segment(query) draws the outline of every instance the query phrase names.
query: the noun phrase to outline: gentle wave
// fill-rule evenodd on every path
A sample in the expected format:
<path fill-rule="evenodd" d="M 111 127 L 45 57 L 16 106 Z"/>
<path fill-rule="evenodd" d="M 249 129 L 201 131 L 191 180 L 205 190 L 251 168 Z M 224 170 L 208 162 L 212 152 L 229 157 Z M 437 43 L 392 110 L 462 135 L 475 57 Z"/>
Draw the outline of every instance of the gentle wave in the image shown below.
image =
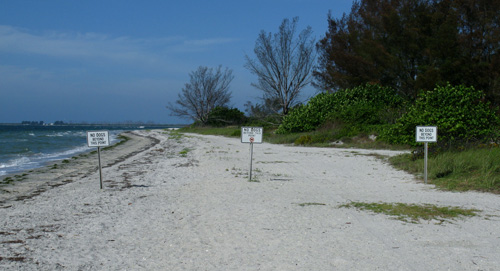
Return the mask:
<path fill-rule="evenodd" d="M 9 173 L 14 173 L 32 169 L 35 168 L 40 167 L 49 162 L 68 158 L 78 154 L 86 152 L 94 149 L 85 145 L 81 145 L 74 148 L 58 152 L 50 153 L 40 153 L 32 154 L 9 160 L 3 163 L 0 163 L 0 169 L 2 169 L 0 176 L 5 175 Z M 110 133 L 110 143 L 113 144 L 118 141 L 117 137 L 119 133 Z"/>
<path fill-rule="evenodd" d="M 19 172 L 28 169 L 34 168 L 40 165 L 40 164 L 34 161 L 28 157 L 21 157 L 19 158 L 7 161 L 6 163 L 0 164 L 0 168 L 5 169 L 3 170 L 4 174 L 3 175 L 7 174 L 7 172 L 12 172 L 10 173 Z"/>
<path fill-rule="evenodd" d="M 57 133 L 55 134 L 50 134 L 44 135 L 47 137 L 62 137 L 67 135 L 67 133 Z"/>
<path fill-rule="evenodd" d="M 34 154 L 29 156 L 25 156 L 9 160 L 3 163 L 0 163 L 0 170 L 1 168 L 4 176 L 8 173 L 14 173 L 35 168 L 40 167 L 49 162 L 63 159 L 68 158 L 77 154 L 85 152 L 91 149 L 85 145 L 71 149 L 60 152 L 50 153 L 42 153 Z"/>
<path fill-rule="evenodd" d="M 49 137 L 64 137 L 69 136 L 82 137 L 86 137 L 86 132 L 82 131 L 63 131 L 59 132 L 55 132 L 51 134 L 47 134 L 44 136 Z"/>
<path fill-rule="evenodd" d="M 89 150 L 92 149 L 85 145 L 83 146 L 72 149 L 60 152 L 47 154 L 42 154 L 42 157 L 46 159 L 60 159 L 66 157 L 72 156 L 72 155 L 84 152 Z"/>
<path fill-rule="evenodd" d="M 0 168 L 5 168 L 16 167 L 18 166 L 32 163 L 30 158 L 26 157 L 22 157 L 20 158 L 11 160 L 4 164 L 0 164 Z"/>

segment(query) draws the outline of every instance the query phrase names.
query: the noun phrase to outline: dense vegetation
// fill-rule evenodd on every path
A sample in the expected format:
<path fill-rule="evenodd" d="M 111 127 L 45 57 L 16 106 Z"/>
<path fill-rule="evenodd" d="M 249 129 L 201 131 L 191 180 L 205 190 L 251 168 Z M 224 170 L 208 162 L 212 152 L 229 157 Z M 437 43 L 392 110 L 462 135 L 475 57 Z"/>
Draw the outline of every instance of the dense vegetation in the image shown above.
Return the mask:
<path fill-rule="evenodd" d="M 294 132 L 306 132 L 314 130 L 324 123 L 328 121 L 339 123 L 346 123 L 352 126 L 359 126 L 384 124 L 394 122 L 399 116 L 405 104 L 405 100 L 395 93 L 392 89 L 372 84 L 366 84 L 366 85 L 353 88 L 340 90 L 334 93 L 322 93 L 312 98 L 306 105 L 302 105 L 294 109 L 289 115 L 285 116 L 276 133 L 283 134 Z"/>
<path fill-rule="evenodd" d="M 391 143 L 415 145 L 415 126 L 438 126 L 439 141 L 449 143 L 456 141 L 475 141 L 494 140 L 499 126 L 499 118 L 496 116 L 489 103 L 484 101 L 484 93 L 471 87 L 457 86 L 453 86 L 449 85 L 437 87 L 432 91 L 422 92 L 419 96 L 415 103 L 410 106 L 407 113 L 402 116 L 381 138 Z"/>
<path fill-rule="evenodd" d="M 472 86 L 485 92 L 487 99 L 495 105 L 500 105 L 500 4 L 500 0 L 420 0 L 414 1 L 376 0 L 361 0 L 354 2 L 350 14 L 345 14 L 340 20 L 329 16 L 328 23 L 329 27 L 325 37 L 318 42 L 319 58 L 319 68 L 314 72 L 315 82 L 319 89 L 329 91 L 355 87 L 368 82 L 374 82 L 394 89 L 401 95 L 415 99 L 420 90 L 431 90 L 437 85 L 446 84 Z"/>

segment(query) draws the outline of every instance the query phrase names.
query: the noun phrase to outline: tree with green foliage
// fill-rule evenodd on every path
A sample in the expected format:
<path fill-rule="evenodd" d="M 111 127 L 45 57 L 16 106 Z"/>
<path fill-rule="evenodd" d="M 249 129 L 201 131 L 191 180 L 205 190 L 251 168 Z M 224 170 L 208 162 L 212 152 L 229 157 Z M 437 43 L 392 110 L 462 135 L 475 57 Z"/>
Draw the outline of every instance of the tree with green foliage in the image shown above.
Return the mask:
<path fill-rule="evenodd" d="M 427 36 L 425 32 L 429 27 L 420 23 L 429 23 L 430 8 L 425 1 L 399 1 L 385 0 L 379 1 L 363 0 L 354 2 L 350 15 L 345 15 L 340 19 L 334 19 L 329 14 L 329 29 L 325 37 L 318 43 L 319 59 L 319 69 L 314 72 L 316 86 L 327 91 L 334 91 L 338 89 L 355 87 L 367 83 L 376 83 L 394 88 L 402 94 L 410 97 L 415 96 L 416 91 L 414 86 L 418 71 L 419 64 L 424 62 L 424 54 L 425 42 L 423 38 Z"/>
<path fill-rule="evenodd" d="M 218 106 L 224 106 L 228 104 L 231 97 L 231 93 L 229 90 L 229 86 L 234 77 L 232 74 L 232 70 L 226 69 L 223 71 L 220 65 L 216 69 L 200 66 L 197 70 L 189 74 L 190 79 L 190 83 L 186 83 L 182 91 L 178 95 L 178 99 L 175 104 L 169 103 L 167 109 L 171 110 L 172 115 L 191 119 L 204 125 L 208 120 L 209 113 Z"/>
<path fill-rule="evenodd" d="M 339 89 L 351 88 L 367 83 L 377 83 L 397 90 L 399 94 L 415 99 L 419 90 L 432 90 L 437 84 L 469 85 L 485 91 L 487 99 L 498 105 L 500 104 L 500 11 L 500 0 L 362 0 L 354 2 L 350 13 L 339 19 L 328 16 L 328 30 L 324 38 L 318 42 L 319 61 L 318 68 L 314 72 L 314 85 L 323 91 L 335 91 Z"/>
<path fill-rule="evenodd" d="M 437 126 L 438 132 L 438 138 L 439 142 L 478 140 L 484 140 L 498 132 L 500 121 L 494 110 L 490 107 L 490 103 L 485 101 L 485 93 L 472 87 L 458 86 L 448 85 L 436 87 L 433 91 L 421 92 L 415 104 L 410 107 L 407 113 L 400 118 L 396 123 L 379 138 L 390 143 L 416 145 L 415 138 L 415 132 L 416 126 Z"/>
<path fill-rule="evenodd" d="M 208 115 L 208 119 L 206 124 L 211 126 L 220 127 L 231 125 L 240 125 L 245 122 L 246 118 L 243 112 L 236 108 L 230 108 L 223 106 L 216 106 Z"/>
<path fill-rule="evenodd" d="M 281 114 L 287 115 L 290 108 L 297 104 L 300 92 L 303 88 L 311 82 L 311 73 L 315 59 L 314 40 L 312 37 L 312 29 L 308 27 L 296 35 L 298 19 L 297 17 L 291 21 L 284 19 L 276 34 L 267 33 L 262 30 L 257 39 L 254 50 L 257 59 L 253 59 L 246 55 L 246 62 L 245 67 L 252 73 L 258 76 L 258 82 L 251 85 L 264 92 L 264 99 L 278 100 L 280 104 Z"/>

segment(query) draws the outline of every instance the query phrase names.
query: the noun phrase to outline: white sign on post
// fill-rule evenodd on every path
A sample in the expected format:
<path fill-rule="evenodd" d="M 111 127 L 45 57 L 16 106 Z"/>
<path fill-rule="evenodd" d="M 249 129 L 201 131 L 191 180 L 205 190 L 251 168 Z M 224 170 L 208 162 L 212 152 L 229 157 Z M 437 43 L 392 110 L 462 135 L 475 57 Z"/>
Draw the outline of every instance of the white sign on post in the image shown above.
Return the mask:
<path fill-rule="evenodd" d="M 96 147 L 109 146 L 109 135 L 108 131 L 88 131 L 87 134 L 87 142 L 89 147 Z"/>
<path fill-rule="evenodd" d="M 252 181 L 252 171 L 253 149 L 253 144 L 256 143 L 262 143 L 263 131 L 263 127 L 242 127 L 241 130 L 241 142 L 244 143 L 250 143 L 250 165 L 249 176 L 249 180 Z"/>
<path fill-rule="evenodd" d="M 263 132 L 263 128 L 261 127 L 242 127 L 241 130 L 241 143 L 262 143 Z"/>
<path fill-rule="evenodd" d="M 102 171 L 100 155 L 100 147 L 105 146 L 109 146 L 109 135 L 108 131 L 88 131 L 87 134 L 87 142 L 89 147 L 97 147 L 98 151 L 99 174 L 100 176 L 100 188 L 103 189 Z"/>
<path fill-rule="evenodd" d="M 437 127 L 435 126 L 417 126 L 416 129 L 416 142 L 437 142 Z"/>
<path fill-rule="evenodd" d="M 416 142 L 423 142 L 424 144 L 424 176 L 425 184 L 427 184 L 428 174 L 427 166 L 428 164 L 428 143 L 431 142 L 437 142 L 437 127 L 435 126 L 417 126 L 416 129 Z"/>

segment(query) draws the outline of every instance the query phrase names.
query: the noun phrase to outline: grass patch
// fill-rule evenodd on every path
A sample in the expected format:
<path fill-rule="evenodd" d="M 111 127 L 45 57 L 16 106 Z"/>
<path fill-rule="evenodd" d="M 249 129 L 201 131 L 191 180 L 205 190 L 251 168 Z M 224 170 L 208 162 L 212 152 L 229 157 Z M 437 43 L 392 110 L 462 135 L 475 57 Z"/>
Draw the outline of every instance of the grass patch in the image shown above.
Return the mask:
<path fill-rule="evenodd" d="M 380 213 L 392 216 L 396 219 L 407 222 L 414 223 L 418 223 L 422 220 L 440 220 L 441 222 L 460 217 L 469 217 L 474 216 L 480 211 L 476 209 L 465 209 L 457 207 L 439 207 L 435 205 L 427 204 L 419 205 L 415 204 L 393 203 L 372 203 L 352 202 L 348 204 L 340 205 L 339 208 L 354 208 L 371 211 L 375 213 Z"/>
<path fill-rule="evenodd" d="M 408 146 L 392 145 L 376 140 L 370 139 L 370 134 L 378 134 L 378 132 L 381 128 L 377 126 L 369 127 L 364 130 L 361 134 L 355 135 L 350 132 L 346 132 L 342 130 L 318 129 L 320 130 L 304 133 L 274 134 L 275 128 L 264 128 L 263 141 L 274 144 L 289 144 L 319 147 L 332 147 L 353 148 L 376 149 L 388 149 L 397 150 L 408 149 Z M 179 132 L 203 134 L 204 135 L 217 135 L 229 137 L 241 137 L 241 128 L 236 126 L 230 126 L 228 127 L 185 127 L 178 129 Z M 332 143 L 340 140 L 344 143 L 341 145 L 333 145 Z"/>
<path fill-rule="evenodd" d="M 264 133 L 263 138 L 264 141 L 274 144 L 292 144 L 302 136 L 307 135 L 304 133 L 282 134 L 278 134 L 270 133 L 266 135 L 266 133 Z"/>
<path fill-rule="evenodd" d="M 327 122 L 316 130 L 311 132 L 284 134 L 285 135 L 273 134 L 269 140 L 270 143 L 291 144 L 318 147 L 331 147 L 352 148 L 375 149 L 388 149 L 395 150 L 408 149 L 408 146 L 394 145 L 388 144 L 382 141 L 376 140 L 376 138 L 382 131 L 388 127 L 387 125 L 368 125 L 360 126 L 346 125 L 337 123 Z M 338 142 L 343 142 L 340 144 L 332 144 Z"/>
<path fill-rule="evenodd" d="M 183 150 L 178 153 L 183 157 L 186 157 L 187 155 L 191 150 L 188 148 L 184 148 Z"/>
<path fill-rule="evenodd" d="M 222 128 L 214 127 L 184 127 L 177 130 L 178 131 L 184 133 L 194 133 L 206 135 L 218 135 L 230 137 L 240 137 L 241 135 L 241 128 L 236 126 L 230 126 L 226 127 L 220 127 Z"/>
<path fill-rule="evenodd" d="M 430 156 L 428 160 L 428 182 L 433 184 L 442 189 L 456 191 L 467 191 L 472 190 L 500 194 L 500 148 L 496 147 L 488 148 L 471 149 L 462 151 L 449 151 Z M 389 158 L 389 162 L 395 167 L 416 175 L 421 179 L 424 171 L 424 159 L 415 159 L 412 154 L 404 154 Z"/>
<path fill-rule="evenodd" d="M 169 135 L 168 139 L 177 140 L 179 143 L 183 136 L 182 133 L 181 133 L 177 130 L 166 130 L 166 132 L 165 133 Z"/>

